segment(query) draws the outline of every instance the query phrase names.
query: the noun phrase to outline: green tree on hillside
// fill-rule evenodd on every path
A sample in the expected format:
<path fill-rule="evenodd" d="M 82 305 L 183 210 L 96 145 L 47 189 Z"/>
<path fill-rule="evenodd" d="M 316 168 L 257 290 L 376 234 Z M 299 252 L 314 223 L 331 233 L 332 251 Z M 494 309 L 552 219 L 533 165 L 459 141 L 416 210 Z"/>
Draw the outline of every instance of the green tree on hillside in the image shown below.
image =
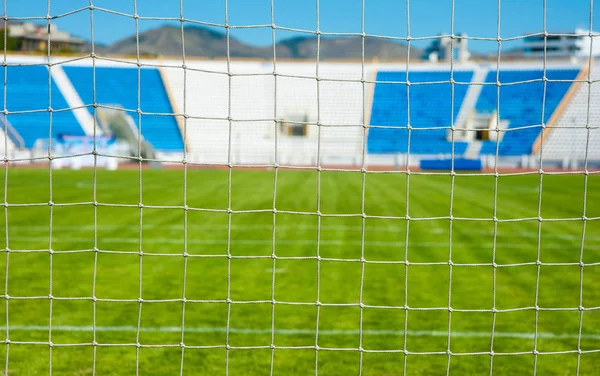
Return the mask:
<path fill-rule="evenodd" d="M 20 40 L 17 38 L 11 37 L 7 37 L 6 42 L 6 50 L 10 51 L 15 50 L 20 50 Z M 0 29 L 0 50 L 4 50 L 5 36 L 5 29 Z"/>

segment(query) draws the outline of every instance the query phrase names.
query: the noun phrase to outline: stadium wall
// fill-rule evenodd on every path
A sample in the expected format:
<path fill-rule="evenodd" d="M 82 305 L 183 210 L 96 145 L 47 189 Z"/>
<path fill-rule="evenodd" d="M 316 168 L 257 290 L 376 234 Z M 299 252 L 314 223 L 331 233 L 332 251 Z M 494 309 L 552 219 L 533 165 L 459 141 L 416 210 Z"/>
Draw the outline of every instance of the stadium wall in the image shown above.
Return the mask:
<path fill-rule="evenodd" d="M 185 79 L 181 60 L 165 59 L 141 59 L 141 66 L 157 68 L 181 135 L 185 132 L 189 160 L 198 164 L 272 165 L 277 155 L 277 163 L 285 165 L 315 165 L 319 156 L 321 165 L 360 165 L 369 131 L 362 124 L 369 124 L 374 88 L 373 79 L 379 71 L 406 71 L 406 63 L 370 62 L 363 66 L 358 62 L 323 62 L 317 65 L 314 61 L 278 61 L 274 67 L 273 62 L 259 61 L 190 60 L 186 62 Z M 574 149 L 583 150 L 588 130 L 590 134 L 589 158 L 600 160 L 600 138 L 594 126 L 600 119 L 600 110 L 590 106 L 590 130 L 584 128 L 587 109 L 587 91 L 591 88 L 592 103 L 600 99 L 600 89 L 597 84 L 584 83 L 577 88 L 571 98 L 565 98 L 562 114 L 545 137 L 544 159 L 581 160 L 585 155 L 573 155 Z M 449 158 L 449 155 L 420 155 L 392 154 L 366 154 L 366 165 L 397 166 L 420 166 L 421 160 Z M 304 137 L 287 135 L 280 124 L 275 125 L 274 118 L 287 123 L 303 122 L 307 124 Z M 137 61 L 132 59 L 118 62 L 96 58 L 95 66 L 137 69 Z M 411 63 L 410 71 L 450 71 L 450 65 L 435 63 Z M 462 63 L 453 65 L 453 70 L 496 70 L 495 64 Z M 501 68 L 514 70 L 541 69 L 541 64 L 526 62 L 502 63 Z M 30 56 L 9 56 L 9 63 L 45 64 L 44 58 Z M 526 166 L 533 163 L 520 155 L 500 161 L 501 166 Z M 91 59 L 71 61 L 55 58 L 51 63 L 63 66 L 91 66 Z M 545 69 L 582 68 L 574 63 L 548 62 Z M 160 158 L 174 161 L 181 158 L 181 149 L 158 153 Z M 494 157 L 481 155 L 480 158 L 484 167 L 494 163 Z M 600 78 L 593 67 L 591 82 Z"/>

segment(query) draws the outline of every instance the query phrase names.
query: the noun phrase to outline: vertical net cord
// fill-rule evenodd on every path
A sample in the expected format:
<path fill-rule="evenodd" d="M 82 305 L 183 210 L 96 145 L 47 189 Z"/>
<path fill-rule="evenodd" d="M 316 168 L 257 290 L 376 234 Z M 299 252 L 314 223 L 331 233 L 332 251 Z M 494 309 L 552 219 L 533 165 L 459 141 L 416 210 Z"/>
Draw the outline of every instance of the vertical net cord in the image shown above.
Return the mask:
<path fill-rule="evenodd" d="M 365 259 L 365 228 L 366 224 L 365 201 L 366 180 L 367 172 L 366 168 L 367 164 L 366 157 L 366 152 L 367 132 L 368 130 L 364 112 L 364 105 L 363 110 L 362 123 L 363 123 L 361 167 L 362 180 L 361 187 L 361 258 L 360 256 L 361 268 L 360 286 L 359 297 L 359 376 L 362 375 L 364 354 L 363 343 L 364 295 Z M 365 62 L 365 0 L 362 0 L 361 5 L 361 74 L 362 92 L 363 104 L 365 96 L 365 71 L 364 73 Z"/>
<path fill-rule="evenodd" d="M 140 52 L 139 29 L 139 17 L 137 11 L 137 0 L 133 0 L 133 5 L 135 25 L 136 49 L 137 77 L 137 106 L 138 128 L 137 156 L 138 160 L 139 176 L 139 240 L 138 238 L 139 246 L 139 278 L 138 317 L 136 335 L 136 376 L 140 375 L 140 352 L 141 348 L 140 339 L 143 304 L 143 217 L 143 161 L 141 152 L 142 148 L 141 142 L 142 136 L 141 95 L 141 73 Z"/>
<path fill-rule="evenodd" d="M 229 25 L 228 0 L 224 0 L 225 22 L 226 50 L 227 59 L 226 63 L 228 78 L 228 115 L 227 119 L 228 123 L 228 153 L 227 157 L 228 165 L 228 186 L 227 211 L 228 215 L 227 238 L 227 301 L 226 344 L 225 375 L 229 376 L 229 365 L 230 347 L 229 343 L 231 320 L 231 258 L 232 260 L 231 250 L 232 204 L 232 164 L 231 160 L 232 156 L 232 108 L 231 104 L 232 92 L 232 77 L 231 68 L 230 45 L 230 32 Z"/>
<path fill-rule="evenodd" d="M 6 30 L 8 30 L 8 18 L 6 14 L 6 0 L 4 2 L 4 10 L 3 14 L 4 22 L 4 30 L 5 30 L 3 38 L 4 47 L 3 48 L 4 55 L 3 64 L 5 73 L 7 69 L 7 63 L 6 59 L 7 55 L 7 34 Z M 6 167 L 8 164 L 8 131 L 7 126 L 5 126 L 4 139 L 4 162 Z M 5 124 L 9 123 L 8 122 L 7 117 L 6 103 L 5 102 L 2 116 Z M 4 96 L 6 99 L 6 79 L 4 85 Z"/>
<path fill-rule="evenodd" d="M 273 181 L 272 216 L 272 237 L 271 252 L 272 264 L 271 287 L 271 341 L 270 346 L 271 350 L 270 363 L 270 375 L 272 376 L 274 371 L 275 343 L 275 303 L 276 305 L 275 294 L 276 264 L 276 235 L 277 213 L 276 205 L 277 201 L 278 164 L 277 159 L 277 138 L 275 138 L 275 164 Z M 271 14 L 271 34 L 273 51 L 273 66 L 274 72 L 276 75 L 276 56 L 277 58 L 276 50 L 275 13 L 274 0 L 271 0 L 270 6 Z M 276 122 L 277 116 L 277 100 L 276 91 L 275 89 L 274 102 L 274 107 L 275 133 L 277 133 L 277 126 Z"/>
<path fill-rule="evenodd" d="M 407 150 L 405 162 L 406 184 L 405 214 L 406 224 L 405 244 L 404 255 L 405 274 L 404 287 L 404 311 L 405 315 L 404 320 L 403 347 L 404 356 L 403 369 L 403 376 L 407 376 L 407 364 L 409 352 L 407 347 L 408 335 L 408 318 L 409 314 L 408 295 L 408 287 L 409 263 L 408 259 L 409 249 L 410 211 L 409 213 L 410 191 L 410 156 L 411 134 L 410 88 L 409 73 L 409 68 L 411 45 L 410 1 L 406 0 L 407 34 L 407 42 L 406 73 L 405 78 L 406 84 L 407 106 Z"/>
<path fill-rule="evenodd" d="M 53 167 L 52 144 L 52 127 L 53 119 L 52 96 L 52 78 L 51 71 L 52 67 L 51 60 L 51 37 L 50 33 L 51 27 L 51 7 L 50 9 L 51 0 L 47 0 L 47 12 L 46 16 L 47 24 L 47 51 L 46 62 L 48 70 L 48 101 L 49 123 L 49 140 L 48 144 L 49 176 L 49 239 L 48 243 L 49 261 L 49 317 L 48 334 L 49 356 L 49 375 L 51 376 L 53 372 L 53 350 L 52 335 L 53 313 L 53 244 L 53 185 Z"/>
<path fill-rule="evenodd" d="M 543 219 L 541 214 L 543 193 L 543 153 L 545 121 L 545 107 L 546 99 L 547 79 L 546 75 L 547 71 L 547 27 L 546 0 L 543 0 L 543 31 L 544 37 L 543 60 L 543 84 L 541 116 L 541 123 L 540 138 L 541 136 L 539 163 L 539 187 L 538 196 L 537 219 L 538 219 L 537 234 L 536 265 L 537 264 L 535 294 L 535 318 L 534 337 L 533 342 L 534 346 L 533 353 L 534 358 L 533 371 L 533 375 L 537 376 L 537 369 L 539 354 L 538 348 L 539 326 L 539 295 L 541 271 L 542 264 L 541 257 L 542 223 Z"/>
<path fill-rule="evenodd" d="M 3 65 L 5 73 L 7 69 L 7 63 L 6 59 L 7 55 L 7 38 L 8 33 L 6 32 L 8 29 L 8 18 L 6 14 L 6 0 L 4 2 L 4 10 L 3 14 L 4 24 L 4 29 L 5 31 L 3 37 L 3 41 L 4 45 L 3 50 L 4 54 Z M 4 158 L 5 168 L 8 164 L 8 128 L 6 125 L 8 123 L 6 105 L 5 101 L 2 117 L 5 125 L 4 139 Z M 4 96 L 6 99 L 6 79 L 4 84 Z"/>
<path fill-rule="evenodd" d="M 496 299 L 497 293 L 497 268 L 496 259 L 498 228 L 498 222 L 497 213 L 499 176 L 498 171 L 498 163 L 500 136 L 500 110 L 499 103 L 500 91 L 498 85 L 497 92 L 496 130 L 496 143 L 494 165 L 494 179 L 493 202 L 493 228 L 492 251 L 492 303 L 492 324 L 490 342 L 490 376 L 493 376 L 494 355 L 494 346 L 497 315 Z M 501 49 L 501 0 L 498 0 L 497 7 L 497 30 L 498 52 L 496 78 L 497 83 L 499 80 L 500 53 Z M 483 81 L 488 81 L 485 77 Z"/>
<path fill-rule="evenodd" d="M 493 376 L 495 332 L 497 319 L 496 301 L 497 283 L 497 271 L 496 256 L 498 233 L 498 216 L 497 218 L 499 175 L 498 166 L 500 138 L 500 82 L 499 77 L 501 57 L 501 48 L 502 44 L 501 31 L 501 0 L 497 1 L 497 49 L 496 72 L 495 82 L 496 86 L 496 112 L 495 116 L 496 128 L 496 139 L 495 143 L 494 168 L 493 215 L 493 230 L 492 261 L 493 274 L 492 287 L 492 328 L 490 342 L 490 376 Z M 484 83 L 488 80 L 484 77 Z"/>
<path fill-rule="evenodd" d="M 579 259 L 580 268 L 579 289 L 579 322 L 577 340 L 577 356 L 576 375 L 579 376 L 580 372 L 581 355 L 582 353 L 581 344 L 583 325 L 584 306 L 583 301 L 584 270 L 585 264 L 583 258 L 585 240 L 587 223 L 587 197 L 589 176 L 588 165 L 590 134 L 591 129 L 590 124 L 591 96 L 591 84 L 592 86 L 591 74 L 593 67 L 593 57 L 592 53 L 593 49 L 593 0 L 590 0 L 589 37 L 590 35 L 590 55 L 588 61 L 587 84 L 588 91 L 587 96 L 586 121 L 586 130 L 587 128 L 584 162 L 584 174 L 583 203 L 582 228 L 580 252 Z"/>
<path fill-rule="evenodd" d="M 180 343 L 181 349 L 180 376 L 182 376 L 184 371 L 185 347 L 185 332 L 186 300 L 186 295 L 188 264 L 189 259 L 188 254 L 188 215 L 187 192 L 188 177 L 187 128 L 187 69 L 185 47 L 185 19 L 183 13 L 183 0 L 180 0 L 179 9 L 180 7 L 180 24 L 181 30 L 182 52 L 183 86 L 183 103 L 182 110 L 184 115 L 183 120 L 183 154 L 182 158 L 183 170 L 183 196 L 184 222 L 183 256 L 183 260 L 182 303 L 181 332 L 181 339 Z"/>
<path fill-rule="evenodd" d="M 98 220 L 97 190 L 97 156 L 96 143 L 97 121 L 97 98 L 96 94 L 95 43 L 93 8 L 92 0 L 89 0 L 90 12 L 91 51 L 92 65 L 93 110 L 94 154 L 93 183 L 93 203 L 94 207 L 93 211 L 94 225 L 93 223 L 94 241 L 94 255 L 93 268 L 92 291 L 92 316 L 93 320 L 92 325 L 93 362 L 92 367 L 92 375 L 96 376 L 97 352 L 97 326 L 96 322 L 97 316 L 97 302 L 96 291 L 97 283 L 98 249 L 98 228 L 97 224 Z"/>
<path fill-rule="evenodd" d="M 320 0 L 316 0 L 316 26 L 317 40 L 316 63 L 317 124 L 317 154 L 316 158 L 317 178 L 316 201 L 317 209 L 317 240 L 316 249 L 317 267 L 316 276 L 317 280 L 316 305 L 315 340 L 315 376 L 318 376 L 319 352 L 319 332 L 321 305 L 321 258 L 320 254 L 321 246 L 321 226 L 322 222 L 321 203 L 321 180 L 322 176 L 321 159 L 321 136 L 322 126 L 321 128 L 320 85 L 319 69 L 321 37 L 320 26 Z"/>
<path fill-rule="evenodd" d="M 9 165 L 7 156 L 8 148 L 8 135 L 5 131 L 4 177 L 4 209 L 5 231 L 5 282 L 4 290 L 5 306 L 5 329 L 6 333 L 5 344 L 5 361 L 4 374 L 8 376 L 9 366 L 10 341 L 9 324 L 9 292 L 8 294 L 10 248 L 9 239 L 8 200 L 8 185 Z M 3 85 L 3 111 L 4 119 L 8 122 L 7 97 L 7 81 L 8 77 L 7 58 L 7 33 L 5 31 L 3 40 L 4 44 L 3 53 L 3 76 L 4 80 Z M 6 10 L 6 4 L 8 0 L 4 0 L 3 5 L 4 31 L 8 30 L 8 18 Z"/>
<path fill-rule="evenodd" d="M 455 92 L 454 69 L 454 54 L 455 32 L 455 0 L 451 1 L 451 33 L 450 46 L 451 50 L 450 57 L 450 76 L 451 98 L 451 109 L 450 114 L 451 128 L 451 169 L 450 173 L 451 179 L 450 199 L 449 208 L 449 239 L 448 262 L 449 273 L 448 282 L 448 319 L 447 323 L 448 327 L 447 346 L 447 361 L 446 374 L 450 375 L 451 358 L 452 354 L 451 349 L 452 306 L 452 288 L 453 266 L 452 258 L 453 246 L 453 209 L 455 185 L 455 133 L 454 120 Z"/>

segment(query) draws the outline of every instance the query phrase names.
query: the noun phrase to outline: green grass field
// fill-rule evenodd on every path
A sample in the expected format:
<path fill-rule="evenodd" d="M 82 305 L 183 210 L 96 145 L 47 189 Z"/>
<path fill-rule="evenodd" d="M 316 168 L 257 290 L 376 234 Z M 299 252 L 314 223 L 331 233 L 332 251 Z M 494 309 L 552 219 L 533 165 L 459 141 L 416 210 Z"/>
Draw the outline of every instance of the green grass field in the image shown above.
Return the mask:
<path fill-rule="evenodd" d="M 597 375 L 600 370 L 600 248 L 600 175 L 590 175 L 585 196 L 583 175 L 543 175 L 539 260 L 538 256 L 539 175 L 499 177 L 497 195 L 497 234 L 494 238 L 494 176 L 457 176 L 453 184 L 450 176 L 409 175 L 399 174 L 367 173 L 364 188 L 361 172 L 321 172 L 320 183 L 316 171 L 279 170 L 275 186 L 275 171 L 232 171 L 230 206 L 232 213 L 228 214 L 228 170 L 189 170 L 185 190 L 183 170 L 144 170 L 140 187 L 140 171 L 98 171 L 95 185 L 92 170 L 54 171 L 51 184 L 48 170 L 9 168 L 6 195 L 8 204 L 1 219 L 0 284 L 0 311 L 0 371 L 15 375 L 55 374 L 60 375 L 174 375 L 178 374 L 237 375 L 405 375 L 488 375 L 527 375 Z M 582 284 L 580 256 L 584 263 Z"/>

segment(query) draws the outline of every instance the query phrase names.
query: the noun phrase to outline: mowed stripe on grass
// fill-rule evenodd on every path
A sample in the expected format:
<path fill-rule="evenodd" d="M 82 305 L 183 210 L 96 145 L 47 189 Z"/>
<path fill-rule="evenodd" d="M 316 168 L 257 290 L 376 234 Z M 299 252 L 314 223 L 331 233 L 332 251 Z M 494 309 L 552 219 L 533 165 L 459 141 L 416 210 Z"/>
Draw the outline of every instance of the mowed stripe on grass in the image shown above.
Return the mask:
<path fill-rule="evenodd" d="M 233 170 L 230 191 L 227 171 L 188 171 L 186 188 L 182 171 L 143 170 L 141 185 L 139 171 L 98 171 L 96 185 L 91 171 L 54 171 L 50 190 L 48 171 L 9 169 L 7 203 L 64 203 L 93 202 L 191 207 L 207 211 L 159 208 L 73 206 L 65 207 L 8 207 L 0 220 L 1 237 L 10 250 L 43 250 L 51 247 L 56 252 L 9 252 L 0 258 L 0 290 L 12 297 L 0 304 L 0 327 L 8 328 L 8 340 L 16 342 L 48 342 L 47 328 L 52 324 L 52 343 L 86 343 L 94 333 L 59 329 L 68 328 L 125 328 L 98 332 L 95 341 L 102 344 L 138 343 L 154 346 L 151 358 L 122 348 L 83 352 L 53 351 L 53 371 L 68 375 L 90 367 L 110 374 L 127 374 L 137 363 L 145 368 L 144 374 L 173 374 L 185 369 L 208 373 L 224 373 L 227 350 L 202 353 L 172 347 L 182 342 L 190 346 L 266 346 L 267 350 L 230 350 L 229 373 L 262 374 L 273 368 L 275 374 L 303 374 L 314 373 L 343 374 L 358 372 L 359 352 L 334 351 L 321 352 L 315 364 L 315 343 L 324 348 L 357 348 L 419 352 L 490 353 L 492 329 L 496 335 L 493 346 L 494 353 L 531 353 L 494 360 L 493 374 L 532 373 L 534 351 L 560 353 L 542 356 L 536 367 L 545 374 L 563 374 L 580 363 L 582 374 L 593 374 L 600 347 L 595 328 L 600 327 L 600 294 L 597 288 L 600 277 L 599 223 L 581 220 L 538 222 L 537 217 L 557 219 L 584 217 L 584 176 L 544 176 L 541 207 L 539 203 L 539 175 L 500 177 L 496 192 L 494 177 L 455 176 L 453 188 L 451 176 L 427 176 L 396 174 L 367 174 L 363 199 L 363 174 L 354 172 L 322 172 L 319 181 L 317 172 L 283 170 L 276 172 Z M 407 362 L 408 374 L 445 373 L 447 360 L 431 355 L 372 358 L 364 354 L 362 374 L 393 374 Z M 50 353 L 37 345 L 3 344 L 10 370 L 47 373 Z M 450 358 L 452 375 L 489 373 L 490 361 L 474 355 Z M 600 185 L 595 174 L 588 181 L 585 215 L 589 218 L 600 217 Z M 459 217 L 508 219 L 537 218 L 522 222 L 406 220 L 410 218 Z M 336 214 L 361 214 L 363 209 L 367 215 L 398 217 L 393 219 L 285 214 L 277 211 Z M 266 256 L 260 259 L 183 257 L 185 252 L 194 255 Z M 95 248 L 132 253 L 61 253 L 61 251 Z M 315 260 L 316 256 L 333 259 L 366 260 L 365 264 Z M 174 329 L 183 325 L 188 328 L 218 328 L 183 333 Z M 404 309 L 359 308 L 359 302 L 372 307 L 410 307 L 408 314 Z M 492 268 L 492 264 L 532 263 L 524 266 Z M 185 299 L 220 302 L 181 304 L 185 287 Z M 182 254 L 178 257 L 142 256 L 146 253 Z M 227 299 L 237 302 L 265 301 L 260 304 L 222 304 Z M 407 260 L 415 265 L 369 263 Z M 579 349 L 587 352 L 578 359 L 566 352 Z M 449 306 L 457 310 L 480 310 L 469 313 L 435 309 Z M 230 209 L 250 212 L 235 214 L 209 211 Z M 102 301 L 64 299 L 95 296 Z M 276 347 L 274 359 L 271 355 L 272 331 Z M 477 335 L 454 335 L 448 342 L 447 332 Z M 222 329 L 234 328 L 227 339 Z M 472 266 L 448 266 L 448 261 Z M 491 309 L 514 310 L 494 314 Z M 545 310 L 518 309 L 538 306 Z M 295 301 L 303 305 L 277 304 Z M 322 336 L 313 335 L 318 326 Z"/>

